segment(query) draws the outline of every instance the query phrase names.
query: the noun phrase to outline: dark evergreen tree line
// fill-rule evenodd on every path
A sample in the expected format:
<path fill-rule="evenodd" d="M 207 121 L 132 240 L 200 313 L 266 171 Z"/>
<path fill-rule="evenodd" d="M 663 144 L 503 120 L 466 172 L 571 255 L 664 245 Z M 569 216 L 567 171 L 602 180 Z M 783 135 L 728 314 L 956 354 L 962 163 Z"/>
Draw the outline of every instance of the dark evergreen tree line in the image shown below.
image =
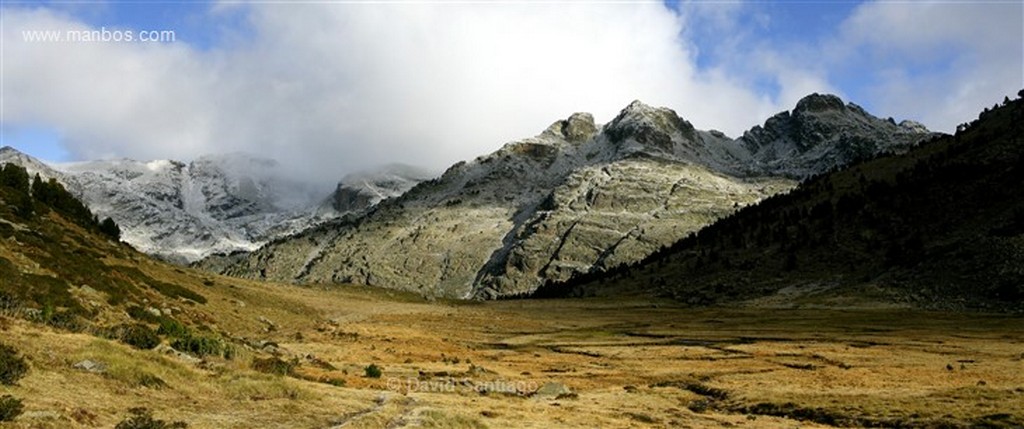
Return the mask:
<path fill-rule="evenodd" d="M 15 215 L 23 219 L 28 220 L 52 210 L 56 212 L 73 222 L 88 229 L 100 232 L 115 240 L 120 240 L 121 231 L 118 225 L 109 217 L 101 221 L 79 200 L 54 179 L 44 180 L 37 174 L 30 181 L 30 176 L 24 167 L 11 163 L 0 166 L 0 185 L 5 189 L 3 194 L 5 202 L 12 208 Z"/>

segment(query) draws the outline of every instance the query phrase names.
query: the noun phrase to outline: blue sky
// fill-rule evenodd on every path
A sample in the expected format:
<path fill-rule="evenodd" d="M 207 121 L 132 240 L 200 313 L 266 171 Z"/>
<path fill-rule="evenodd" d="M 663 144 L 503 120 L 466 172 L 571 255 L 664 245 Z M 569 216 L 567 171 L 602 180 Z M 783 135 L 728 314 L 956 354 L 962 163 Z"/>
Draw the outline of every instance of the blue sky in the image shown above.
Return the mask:
<path fill-rule="evenodd" d="M 4 92 L 3 143 L 54 162 L 115 157 L 189 159 L 207 153 L 242 151 L 275 157 L 322 180 L 375 163 L 405 162 L 438 168 L 494 150 L 506 141 L 536 134 L 549 123 L 577 111 L 590 111 L 603 123 L 633 99 L 670 107 L 700 128 L 722 129 L 734 137 L 811 92 L 833 92 L 879 116 L 918 120 L 945 132 L 1024 86 L 1024 8 L 1019 1 L 961 3 L 814 1 L 749 2 L 589 3 L 394 3 L 390 4 L 237 2 L 4 2 Z M 176 41 L 160 43 L 28 43 L 25 31 L 99 30 L 174 30 Z"/>
<path fill-rule="evenodd" d="M 238 33 L 247 31 L 244 13 L 240 10 L 225 9 L 211 14 L 213 7 L 212 2 L 187 0 L 179 1 L 158 0 L 128 1 L 113 1 L 70 2 L 66 1 L 48 1 L 32 2 L 70 15 L 95 28 L 154 29 L 170 29 L 175 31 L 179 41 L 201 50 L 207 50 L 218 46 Z M 18 2 L 4 1 L 9 4 L 19 4 Z"/>

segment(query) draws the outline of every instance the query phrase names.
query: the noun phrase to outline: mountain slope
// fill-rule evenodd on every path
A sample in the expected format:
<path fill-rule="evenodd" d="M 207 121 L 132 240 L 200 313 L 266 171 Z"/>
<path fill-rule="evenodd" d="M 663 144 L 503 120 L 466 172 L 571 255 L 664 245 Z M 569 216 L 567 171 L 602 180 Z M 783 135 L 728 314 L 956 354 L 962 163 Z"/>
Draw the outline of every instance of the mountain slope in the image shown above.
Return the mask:
<path fill-rule="evenodd" d="M 154 301 L 183 299 L 195 303 L 206 303 L 203 296 L 180 286 L 156 280 L 129 266 L 105 264 L 104 259 L 137 260 L 138 254 L 118 242 L 115 234 L 106 235 L 89 210 L 54 180 L 29 183 L 25 169 L 13 164 L 3 165 L 0 187 L 0 298 L 6 308 L 20 302 L 35 308 L 49 307 L 62 311 L 62 321 L 79 325 L 78 318 L 94 319 L 100 310 L 109 307 L 93 300 L 101 300 L 110 305 L 119 305 L 128 300 Z"/>
<path fill-rule="evenodd" d="M 546 296 L 649 290 L 695 304 L 756 298 L 781 292 L 792 306 L 799 295 L 825 302 L 871 296 L 884 301 L 909 303 L 930 308 L 979 308 L 1024 311 L 1024 124 L 1024 101 L 1016 99 L 985 113 L 956 135 L 939 138 L 903 155 L 883 157 L 808 181 L 789 194 L 773 197 L 719 222 L 651 257 L 640 267 L 623 267 L 611 279 L 580 278 L 566 284 L 551 284 L 537 294 Z"/>
<path fill-rule="evenodd" d="M 578 113 L 555 123 L 538 136 L 506 144 L 502 149 L 467 163 L 456 164 L 437 180 L 421 183 L 399 198 L 382 203 L 363 217 L 330 223 L 272 243 L 225 266 L 220 261 L 206 266 L 236 276 L 299 282 L 351 282 L 413 291 L 430 296 L 490 298 L 528 293 L 547 281 L 636 261 L 737 209 L 790 188 L 809 172 L 820 172 L 882 150 L 903 150 L 931 134 L 872 117 L 853 105 L 831 105 L 838 97 L 816 94 L 803 99 L 787 123 L 777 126 L 770 123 L 735 141 L 718 132 L 698 130 L 670 109 L 654 108 L 634 101 L 609 123 L 598 127 L 590 114 Z"/>

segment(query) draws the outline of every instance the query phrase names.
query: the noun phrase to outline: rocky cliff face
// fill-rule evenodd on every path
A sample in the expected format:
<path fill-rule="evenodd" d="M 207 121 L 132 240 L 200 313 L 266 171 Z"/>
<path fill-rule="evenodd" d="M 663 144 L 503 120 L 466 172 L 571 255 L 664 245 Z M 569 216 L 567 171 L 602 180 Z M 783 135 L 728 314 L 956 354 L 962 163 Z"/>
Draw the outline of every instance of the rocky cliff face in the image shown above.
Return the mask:
<path fill-rule="evenodd" d="M 635 101 L 604 127 L 596 124 L 590 114 L 578 113 L 553 124 L 537 136 L 510 143 L 492 154 L 454 165 L 439 178 L 421 183 L 396 199 L 386 200 L 361 217 L 329 223 L 274 242 L 227 265 L 210 265 L 227 274 L 296 282 L 350 282 L 418 292 L 425 295 L 464 298 L 490 298 L 527 293 L 549 280 L 565 280 L 573 275 L 635 261 L 741 207 L 793 187 L 798 179 L 883 150 L 899 150 L 931 135 L 877 118 L 832 96 L 811 95 L 800 102 L 794 111 L 780 114 L 736 140 L 717 132 L 698 130 L 670 109 L 651 107 Z"/>

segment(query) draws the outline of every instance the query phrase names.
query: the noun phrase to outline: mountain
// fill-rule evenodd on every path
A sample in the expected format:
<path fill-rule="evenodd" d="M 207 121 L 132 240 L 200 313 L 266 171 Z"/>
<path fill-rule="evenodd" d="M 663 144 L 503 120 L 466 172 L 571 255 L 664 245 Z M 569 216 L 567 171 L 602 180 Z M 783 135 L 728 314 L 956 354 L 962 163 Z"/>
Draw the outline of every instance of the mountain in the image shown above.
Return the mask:
<path fill-rule="evenodd" d="M 0 164 L 12 163 L 23 167 L 32 175 L 56 179 L 101 217 L 110 217 L 122 226 L 124 240 L 141 251 L 177 262 L 193 262 L 214 253 L 226 253 L 255 249 L 271 239 L 296 233 L 311 226 L 347 213 L 360 213 L 383 199 L 398 195 L 431 176 L 429 172 L 410 166 L 396 165 L 345 177 L 330 195 L 320 186 L 287 179 L 277 162 L 242 154 L 204 156 L 188 163 L 170 160 L 144 162 L 124 159 L 48 165 L 9 146 L 0 149 Z"/>
<path fill-rule="evenodd" d="M 101 217 L 111 217 L 122 226 L 124 240 L 141 251 L 179 262 L 195 261 L 211 253 L 254 249 L 271 238 L 296 232 L 336 215 L 333 211 L 319 208 L 326 192 L 314 186 L 284 179 L 276 162 L 240 154 L 201 157 L 189 163 L 167 160 L 144 162 L 124 159 L 47 165 L 8 147 L 0 150 L 0 163 L 12 162 L 26 167 L 30 173 L 57 179 Z"/>
<path fill-rule="evenodd" d="M 436 173 L 418 167 L 401 164 L 389 164 L 374 170 L 353 173 L 343 177 L 330 197 L 328 202 L 331 208 L 340 213 L 358 213 L 368 209 L 383 200 L 399 196 L 413 187 L 418 183 L 436 177 Z"/>
<path fill-rule="evenodd" d="M 384 201 L 360 217 L 334 221 L 273 242 L 249 254 L 204 265 L 216 271 L 242 277 L 298 282 L 348 282 L 414 291 L 423 295 L 462 298 L 491 298 L 529 293 L 544 283 L 637 261 L 741 207 L 793 188 L 799 179 L 884 151 L 902 151 L 933 135 L 917 127 L 875 118 L 854 104 L 844 104 L 835 96 L 814 94 L 800 101 L 794 111 L 781 114 L 735 140 L 719 132 L 698 130 L 671 110 L 633 102 L 609 123 L 599 127 L 590 114 L 578 113 L 556 122 L 537 136 L 509 143 L 492 154 L 452 166 L 439 178 L 418 184 L 400 197 Z"/>
<path fill-rule="evenodd" d="M 795 305 L 804 304 L 831 305 L 868 299 L 936 309 L 976 309 L 1024 312 L 1024 101 L 1008 100 L 985 113 L 953 135 L 936 138 L 904 154 L 879 157 L 844 170 L 810 179 L 788 194 L 779 195 L 742 210 L 646 259 L 641 265 L 620 267 L 604 275 L 583 276 L 569 282 L 548 284 L 536 296 L 555 296 L 651 292 L 693 304 L 751 300 Z"/>
<path fill-rule="evenodd" d="M 844 166 L 854 161 L 871 157 L 879 153 L 898 153 L 909 147 L 908 143 L 929 132 L 922 124 L 907 120 L 897 123 L 891 118 L 883 122 L 853 103 L 844 104 L 837 96 L 816 94 L 800 100 L 792 112 L 782 112 L 768 119 L 763 126 L 757 126 L 745 133 L 739 141 L 751 155 L 757 173 L 771 175 L 782 175 L 790 177 L 808 177 L 829 169 Z"/>

